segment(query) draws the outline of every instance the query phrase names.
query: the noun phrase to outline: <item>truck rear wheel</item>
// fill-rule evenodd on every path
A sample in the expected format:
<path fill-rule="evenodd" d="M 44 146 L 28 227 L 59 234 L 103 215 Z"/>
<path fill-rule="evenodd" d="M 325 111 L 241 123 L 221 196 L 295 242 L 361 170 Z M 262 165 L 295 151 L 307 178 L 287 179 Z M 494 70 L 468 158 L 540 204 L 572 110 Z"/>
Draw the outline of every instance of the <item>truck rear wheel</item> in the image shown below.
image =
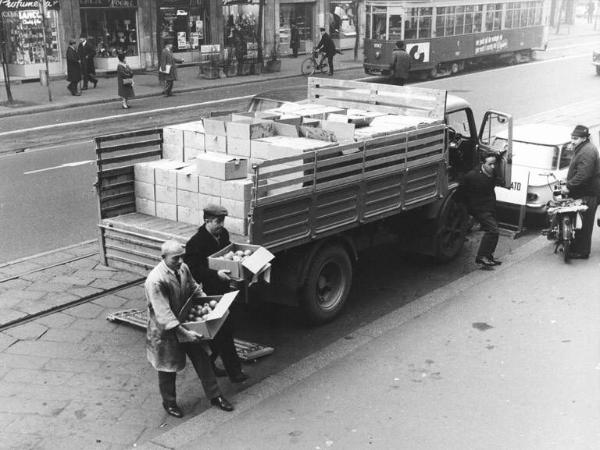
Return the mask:
<path fill-rule="evenodd" d="M 318 251 L 312 259 L 302 291 L 301 306 L 306 317 L 311 323 L 318 324 L 328 322 L 335 318 L 342 308 L 349 294 L 352 282 L 352 265 L 349 255 L 342 246 L 326 246 Z"/>
<path fill-rule="evenodd" d="M 442 207 L 438 219 L 438 230 L 436 242 L 436 250 L 435 257 L 438 262 L 446 262 L 451 260 L 458 255 L 463 246 L 468 226 L 468 222 L 469 218 L 465 206 L 454 199 L 454 195 L 452 195 L 446 201 Z"/>

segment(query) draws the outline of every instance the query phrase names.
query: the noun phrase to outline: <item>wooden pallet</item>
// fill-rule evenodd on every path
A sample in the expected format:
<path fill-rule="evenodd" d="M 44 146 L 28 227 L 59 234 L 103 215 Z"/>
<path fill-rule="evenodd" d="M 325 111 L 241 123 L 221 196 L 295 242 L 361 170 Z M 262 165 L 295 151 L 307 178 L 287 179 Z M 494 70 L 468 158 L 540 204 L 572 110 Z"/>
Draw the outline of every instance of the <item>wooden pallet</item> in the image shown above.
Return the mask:
<path fill-rule="evenodd" d="M 274 352 L 274 348 L 251 342 L 238 339 L 234 339 L 236 350 L 239 358 L 243 361 L 249 362 L 271 354 Z M 108 321 L 122 323 L 126 323 L 145 330 L 147 326 L 147 311 L 144 309 L 130 309 L 112 313 L 107 316 Z"/>

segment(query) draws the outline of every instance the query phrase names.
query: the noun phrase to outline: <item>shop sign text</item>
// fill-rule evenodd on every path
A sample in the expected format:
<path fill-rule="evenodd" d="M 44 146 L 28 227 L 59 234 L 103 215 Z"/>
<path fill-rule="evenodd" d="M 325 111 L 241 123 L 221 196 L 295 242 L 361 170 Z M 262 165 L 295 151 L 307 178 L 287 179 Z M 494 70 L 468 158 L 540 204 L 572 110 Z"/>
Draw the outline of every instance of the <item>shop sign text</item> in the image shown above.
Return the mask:
<path fill-rule="evenodd" d="M 137 8 L 137 0 L 79 0 L 80 7 L 95 7 L 118 8 Z"/>
<path fill-rule="evenodd" d="M 40 5 L 38 0 L 0 0 L 0 11 L 11 10 L 39 10 L 39 5 Z M 59 10 L 59 4 L 58 0 L 45 0 L 45 10 Z"/>

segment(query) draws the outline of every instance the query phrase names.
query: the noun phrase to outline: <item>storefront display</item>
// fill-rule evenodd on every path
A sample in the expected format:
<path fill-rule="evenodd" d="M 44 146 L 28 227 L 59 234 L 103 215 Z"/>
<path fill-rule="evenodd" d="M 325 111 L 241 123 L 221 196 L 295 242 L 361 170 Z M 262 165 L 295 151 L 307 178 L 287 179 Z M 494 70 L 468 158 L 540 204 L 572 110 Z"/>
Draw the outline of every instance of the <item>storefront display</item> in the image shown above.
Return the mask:
<path fill-rule="evenodd" d="M 280 35 L 279 50 L 280 54 L 289 54 L 293 52 L 290 47 L 291 27 L 292 23 L 298 28 L 300 43 L 299 52 L 302 53 L 311 50 L 314 45 L 312 40 L 315 33 L 313 26 L 313 20 L 315 5 L 314 3 L 282 3 L 280 6 L 280 16 L 279 20 L 280 30 Z"/>
<path fill-rule="evenodd" d="M 202 45 L 206 44 L 206 33 L 209 17 L 205 2 L 198 0 L 161 0 L 159 9 L 158 26 L 159 48 L 163 47 L 166 41 L 173 43 L 173 52 L 178 53 L 188 53 L 188 55 L 179 55 L 187 61 L 193 61 L 198 58 L 199 50 Z"/>
<path fill-rule="evenodd" d="M 329 32 L 335 43 L 338 48 L 353 48 L 356 36 L 356 24 L 357 16 L 354 10 L 355 6 L 358 2 L 343 0 L 330 0 L 329 4 L 330 8 L 329 15 Z"/>
<path fill-rule="evenodd" d="M 116 69 L 118 53 L 122 52 L 129 58 L 128 63 L 134 67 L 139 66 L 139 58 L 130 58 L 138 56 L 137 17 L 137 0 L 79 0 L 81 20 L 81 33 L 91 41 L 96 47 L 96 66 L 100 69 Z"/>
<path fill-rule="evenodd" d="M 34 77 L 39 76 L 39 70 L 45 70 L 44 49 L 44 30 L 46 37 L 46 51 L 50 73 L 61 73 L 61 57 L 58 32 L 58 2 L 46 2 L 45 21 L 40 11 L 38 1 L 26 3 L 29 8 L 33 3 L 34 9 L 26 9 L 21 2 L 10 2 L 0 5 L 0 12 L 4 26 L 4 38 L 8 44 L 6 49 L 10 75 L 21 77 Z"/>

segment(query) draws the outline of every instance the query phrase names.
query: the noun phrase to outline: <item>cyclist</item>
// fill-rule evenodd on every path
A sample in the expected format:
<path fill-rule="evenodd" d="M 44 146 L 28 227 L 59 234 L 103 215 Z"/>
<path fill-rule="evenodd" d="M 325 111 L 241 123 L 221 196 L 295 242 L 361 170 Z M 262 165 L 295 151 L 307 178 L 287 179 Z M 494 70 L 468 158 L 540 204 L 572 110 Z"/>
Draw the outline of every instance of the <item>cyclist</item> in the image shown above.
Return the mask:
<path fill-rule="evenodd" d="M 333 64 L 333 58 L 337 51 L 334 42 L 326 31 L 324 27 L 320 28 L 321 35 L 321 39 L 317 45 L 316 50 L 325 54 L 320 58 L 319 67 L 326 56 L 328 60 L 329 70 L 329 75 L 332 76 L 334 71 Z"/>

